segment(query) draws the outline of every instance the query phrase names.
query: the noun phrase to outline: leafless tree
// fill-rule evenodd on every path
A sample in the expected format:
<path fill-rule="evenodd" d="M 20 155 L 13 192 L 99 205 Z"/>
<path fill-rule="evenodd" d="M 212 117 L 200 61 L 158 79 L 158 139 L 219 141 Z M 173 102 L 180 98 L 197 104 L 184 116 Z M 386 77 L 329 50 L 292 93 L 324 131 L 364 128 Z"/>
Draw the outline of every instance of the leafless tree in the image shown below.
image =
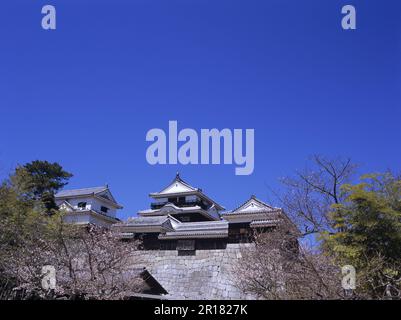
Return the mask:
<path fill-rule="evenodd" d="M 241 290 L 263 299 L 276 300 L 301 299 L 338 299 L 343 297 L 341 286 L 340 270 L 335 266 L 329 258 L 304 246 L 299 246 L 295 235 L 287 230 L 289 229 L 282 226 L 272 231 L 254 234 L 254 247 L 244 247 L 241 252 L 242 258 L 234 267 L 234 272 L 237 278 L 236 283 Z"/>
<path fill-rule="evenodd" d="M 352 164 L 350 159 L 344 159 L 340 158 L 332 159 L 317 155 L 312 157 L 312 166 L 308 167 L 302 171 L 298 171 L 294 177 L 286 177 L 281 180 L 286 190 L 282 196 L 278 195 L 280 201 L 284 210 L 299 227 L 304 235 L 318 233 L 322 231 L 330 231 L 331 227 L 329 222 L 328 215 L 332 209 L 332 205 L 342 202 L 343 198 L 343 194 L 341 191 L 341 185 L 349 181 L 355 172 L 356 166 Z"/>
<path fill-rule="evenodd" d="M 46 230 L 40 229 L 30 237 L 25 236 L 19 239 L 15 246 L 9 247 L 7 253 L 2 256 L 1 267 L 8 279 L 13 279 L 16 284 L 14 291 L 18 292 L 22 298 L 48 298 L 65 297 L 69 299 L 121 299 L 129 297 L 143 289 L 144 283 L 140 275 L 140 270 L 132 268 L 132 259 L 139 259 L 135 254 L 137 243 L 133 242 L 122 242 L 113 232 L 95 226 L 79 227 L 60 224 L 56 229 L 45 234 Z M 43 266 L 54 266 L 56 273 L 56 286 L 52 288 L 43 287 Z"/>

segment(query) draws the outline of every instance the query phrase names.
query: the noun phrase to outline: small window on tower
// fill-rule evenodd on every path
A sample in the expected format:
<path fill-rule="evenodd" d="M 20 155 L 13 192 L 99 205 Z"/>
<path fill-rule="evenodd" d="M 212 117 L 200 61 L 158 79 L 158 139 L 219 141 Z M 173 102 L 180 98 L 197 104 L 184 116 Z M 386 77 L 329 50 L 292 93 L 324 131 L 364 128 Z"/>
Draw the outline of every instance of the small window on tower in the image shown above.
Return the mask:
<path fill-rule="evenodd" d="M 101 212 L 106 213 L 107 213 L 109 209 L 107 207 L 101 206 Z"/>
<path fill-rule="evenodd" d="M 86 207 L 87 203 L 85 202 L 79 202 L 77 206 L 78 208 L 82 210 L 85 209 L 86 209 Z"/>

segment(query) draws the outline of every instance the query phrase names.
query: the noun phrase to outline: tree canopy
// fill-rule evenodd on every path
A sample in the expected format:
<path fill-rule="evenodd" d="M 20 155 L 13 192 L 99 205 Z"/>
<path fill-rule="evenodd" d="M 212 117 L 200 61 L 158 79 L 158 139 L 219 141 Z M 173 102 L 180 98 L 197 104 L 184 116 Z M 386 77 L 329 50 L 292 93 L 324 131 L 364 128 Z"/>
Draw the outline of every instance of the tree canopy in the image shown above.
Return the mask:
<path fill-rule="evenodd" d="M 69 179 L 74 175 L 64 170 L 60 164 L 46 161 L 35 160 L 24 165 L 19 165 L 12 176 L 11 179 L 13 185 L 18 191 L 22 195 L 28 200 L 40 200 L 46 208 L 48 213 L 57 208 L 54 199 L 54 194 L 67 184 Z"/>
<path fill-rule="evenodd" d="M 144 284 L 138 270 L 131 268 L 131 260 L 136 250 L 137 242 L 121 242 L 114 232 L 92 225 L 84 227 L 64 223 L 64 213 L 54 205 L 54 193 L 66 184 L 71 174 L 67 172 L 58 164 L 45 161 L 34 161 L 23 166 L 19 166 L 8 180 L 3 182 L 0 187 L 0 299 L 20 299 L 65 297 L 69 299 L 123 299 L 141 290 Z M 57 274 L 56 288 L 49 290 L 42 286 L 44 266 L 53 266 Z"/>
<path fill-rule="evenodd" d="M 255 240 L 257 250 L 248 254 L 249 262 L 240 261 L 238 276 L 243 285 L 248 284 L 251 291 L 263 297 L 275 298 L 306 299 L 308 294 L 317 297 L 330 298 L 395 299 L 401 299 L 401 177 L 388 172 L 363 175 L 359 180 L 354 178 L 357 166 L 348 159 L 336 158 L 332 159 L 320 156 L 314 156 L 306 169 L 297 171 L 295 175 L 283 179 L 285 191 L 277 194 L 284 210 L 297 225 L 301 232 L 300 245 L 300 253 L 295 262 L 277 250 L 277 245 L 273 243 L 274 233 Z M 342 287 L 342 267 L 352 266 L 356 273 L 356 288 L 351 292 Z M 310 236 L 314 236 L 312 251 L 305 250 L 304 244 L 309 242 Z M 309 273 L 305 268 L 301 273 L 299 268 L 305 266 L 318 271 Z M 306 286 L 301 275 L 307 275 L 310 286 Z M 318 285 L 324 282 L 328 285 L 325 292 Z M 282 235 L 275 233 L 279 240 L 286 240 Z M 281 290 L 286 286 L 291 286 L 289 290 Z M 341 281 L 335 281 L 333 274 Z M 266 263 L 260 263 L 263 258 Z"/>
<path fill-rule="evenodd" d="M 377 298 L 387 294 L 401 296 L 401 290 L 401 190 L 401 180 L 388 172 L 384 174 L 372 174 L 363 176 L 360 183 L 354 185 L 348 184 L 343 185 L 341 189 L 345 196 L 344 202 L 333 205 L 330 214 L 330 218 L 334 232 L 321 232 L 325 250 L 334 255 L 339 263 L 343 265 L 348 264 L 355 266 L 360 278 L 359 291 Z"/>

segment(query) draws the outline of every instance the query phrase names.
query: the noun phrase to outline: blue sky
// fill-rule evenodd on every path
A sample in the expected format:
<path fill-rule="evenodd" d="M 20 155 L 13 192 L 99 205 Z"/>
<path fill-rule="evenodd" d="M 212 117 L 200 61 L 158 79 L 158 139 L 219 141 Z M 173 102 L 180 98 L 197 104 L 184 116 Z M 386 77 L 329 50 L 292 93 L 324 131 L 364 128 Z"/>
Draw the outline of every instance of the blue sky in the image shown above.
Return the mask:
<path fill-rule="evenodd" d="M 96 186 L 108 183 L 115 196 L 124 206 L 119 217 L 125 218 L 149 206 L 148 193 L 158 191 L 171 181 L 177 170 L 190 183 L 198 187 L 230 210 L 253 194 L 275 204 L 266 186 L 278 187 L 277 179 L 303 167 L 309 155 L 316 153 L 332 156 L 349 156 L 361 165 L 364 172 L 400 169 L 401 67 L 401 1 L 384 0 L 343 1 L 329 0 L 268 0 L 261 1 L 229 0 L 206 1 L 104 0 L 91 1 L 79 0 L 14 0 L 1 2 L 0 17 L 0 177 L 5 177 L 17 164 L 39 159 L 59 162 L 74 175 L 68 188 Z M 255 128 L 255 172 L 249 176 L 235 176 L 233 165 L 169 165 L 151 166 L 146 161 L 146 132 L 153 128 L 167 129 L 169 120 L 177 120 L 179 128 L 231 128 Z M 357 11 L 357 31 L 344 31 L 341 27 L 341 7 L 346 4 L 354 4 Z M 50 3 L 57 8 L 57 31 L 41 30 L 41 7 Z"/>

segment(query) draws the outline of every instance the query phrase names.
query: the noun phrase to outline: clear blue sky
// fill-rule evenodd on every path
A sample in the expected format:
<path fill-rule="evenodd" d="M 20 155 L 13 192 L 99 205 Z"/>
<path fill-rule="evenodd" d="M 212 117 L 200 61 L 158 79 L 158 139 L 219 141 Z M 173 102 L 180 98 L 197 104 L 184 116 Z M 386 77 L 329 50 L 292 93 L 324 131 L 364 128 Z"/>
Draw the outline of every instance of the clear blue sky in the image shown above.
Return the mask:
<path fill-rule="evenodd" d="M 401 1 L 379 0 L 348 1 L 326 0 L 262 0 L 180 0 L 159 1 L 151 0 L 45 0 L 3 0 L 0 12 L 0 176 L 5 177 L 16 164 L 38 159 L 57 161 L 74 174 L 68 188 L 96 186 L 108 183 L 115 196 L 124 206 L 119 217 L 125 218 L 149 206 L 148 193 L 161 190 L 180 170 L 182 177 L 230 209 L 244 201 L 252 194 L 269 201 L 267 185 L 277 187 L 277 179 L 303 167 L 309 155 L 316 153 L 349 156 L 362 165 L 362 171 L 400 170 L 401 153 Z M 235 176 L 233 166 L 182 166 L 178 165 L 150 166 L 146 161 L 146 132 L 152 128 L 167 128 L 168 120 L 178 120 L 179 128 L 255 128 L 255 170 L 252 176 Z M 357 8 L 357 31 L 344 31 L 341 27 L 341 6 L 352 3 Z M 41 30 L 41 6 L 51 4 L 57 8 L 57 31 Z"/>

